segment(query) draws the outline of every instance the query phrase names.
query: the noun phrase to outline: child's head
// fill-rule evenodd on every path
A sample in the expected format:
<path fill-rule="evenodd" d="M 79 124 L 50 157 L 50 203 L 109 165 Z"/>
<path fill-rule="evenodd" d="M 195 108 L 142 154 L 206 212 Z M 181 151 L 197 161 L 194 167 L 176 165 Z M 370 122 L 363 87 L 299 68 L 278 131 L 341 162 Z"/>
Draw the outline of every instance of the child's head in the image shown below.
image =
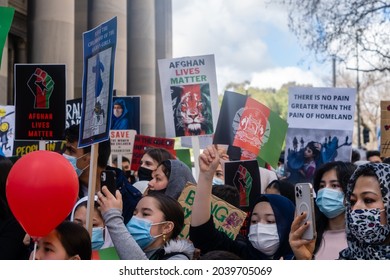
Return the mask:
<path fill-rule="evenodd" d="M 90 235 L 86 229 L 81 225 L 68 221 L 64 221 L 47 235 L 39 239 L 35 257 L 36 260 L 90 260 L 92 252 Z M 30 257 L 31 259 L 33 256 L 33 251 Z"/>
<path fill-rule="evenodd" d="M 83 200 L 88 197 L 86 197 L 81 199 L 80 200 L 76 205 L 74 211 L 72 212 L 71 221 L 75 222 L 85 227 L 86 227 L 87 207 L 87 200 Z M 93 227 L 104 227 L 104 221 L 100 211 L 98 210 L 99 205 L 95 200 L 94 202 L 94 208 L 92 220 Z"/>

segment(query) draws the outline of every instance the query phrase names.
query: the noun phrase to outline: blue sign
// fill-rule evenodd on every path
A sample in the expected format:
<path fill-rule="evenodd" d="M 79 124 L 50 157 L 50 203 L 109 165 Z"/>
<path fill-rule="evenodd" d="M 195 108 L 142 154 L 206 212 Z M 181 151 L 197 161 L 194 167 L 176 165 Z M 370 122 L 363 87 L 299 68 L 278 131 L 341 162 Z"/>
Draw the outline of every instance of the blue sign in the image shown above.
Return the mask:
<path fill-rule="evenodd" d="M 115 54 L 117 38 L 117 17 L 114 17 L 93 29 L 83 33 L 84 65 L 84 69 L 82 89 L 82 113 L 80 127 L 80 134 L 78 146 L 83 147 L 104 141 L 109 140 L 109 132 L 111 124 L 114 69 Z"/>

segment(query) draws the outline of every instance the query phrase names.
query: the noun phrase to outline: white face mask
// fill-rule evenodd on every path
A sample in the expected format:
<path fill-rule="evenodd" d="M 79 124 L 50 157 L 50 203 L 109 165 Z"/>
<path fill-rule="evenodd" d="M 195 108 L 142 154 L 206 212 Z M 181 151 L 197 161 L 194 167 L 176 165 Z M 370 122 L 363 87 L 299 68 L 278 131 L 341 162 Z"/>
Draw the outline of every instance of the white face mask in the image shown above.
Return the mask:
<path fill-rule="evenodd" d="M 276 223 L 272 224 L 266 224 L 258 223 L 250 226 L 249 234 L 248 236 L 251 243 L 253 247 L 260 251 L 268 256 L 273 256 L 279 247 L 279 237 Z"/>
<path fill-rule="evenodd" d="M 113 112 L 114 116 L 118 118 L 119 117 L 122 115 L 123 110 L 121 109 L 114 109 Z"/>

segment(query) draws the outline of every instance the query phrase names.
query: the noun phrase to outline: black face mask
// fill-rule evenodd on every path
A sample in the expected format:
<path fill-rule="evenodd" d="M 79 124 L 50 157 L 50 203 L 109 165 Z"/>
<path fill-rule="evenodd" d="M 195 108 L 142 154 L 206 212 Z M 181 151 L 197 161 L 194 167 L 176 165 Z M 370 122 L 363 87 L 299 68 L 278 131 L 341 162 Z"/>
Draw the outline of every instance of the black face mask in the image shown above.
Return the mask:
<path fill-rule="evenodd" d="M 139 181 L 151 181 L 153 179 L 152 174 L 153 171 L 149 169 L 143 167 L 139 167 L 138 171 L 138 175 Z"/>

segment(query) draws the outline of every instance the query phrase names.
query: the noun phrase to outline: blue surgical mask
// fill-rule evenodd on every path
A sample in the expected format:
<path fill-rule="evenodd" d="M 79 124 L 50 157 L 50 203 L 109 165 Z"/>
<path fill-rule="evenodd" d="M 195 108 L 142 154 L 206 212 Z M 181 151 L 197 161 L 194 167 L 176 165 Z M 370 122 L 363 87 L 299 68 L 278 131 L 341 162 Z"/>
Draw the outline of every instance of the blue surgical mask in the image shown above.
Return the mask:
<path fill-rule="evenodd" d="M 141 249 L 145 249 L 146 248 L 154 242 L 156 238 L 162 235 L 163 234 L 161 234 L 157 236 L 152 236 L 150 232 L 152 226 L 155 225 L 161 224 L 167 222 L 156 223 L 154 224 L 150 221 L 146 219 L 142 219 L 135 216 L 133 216 L 127 224 L 126 227 L 137 243 L 141 248 Z"/>
<path fill-rule="evenodd" d="M 93 227 L 92 230 L 92 238 L 91 236 L 92 248 L 93 250 L 97 250 L 101 248 L 103 246 L 104 242 L 104 228 L 102 227 Z"/>
<path fill-rule="evenodd" d="M 336 217 L 341 214 L 345 211 L 344 200 L 344 193 L 340 191 L 331 189 L 329 188 L 324 188 L 319 190 L 317 194 L 316 203 L 319 208 L 320 211 L 327 217 L 331 219 Z"/>
<path fill-rule="evenodd" d="M 213 179 L 212 184 L 215 185 L 224 185 L 224 181 L 221 179 L 217 177 L 213 177 Z"/>
<path fill-rule="evenodd" d="M 72 164 L 72 165 L 77 174 L 78 178 L 88 166 L 87 166 L 83 169 L 79 169 L 77 166 L 77 160 L 88 154 L 85 154 L 83 155 L 78 158 L 76 158 L 76 157 L 65 154 L 62 155 Z"/>

